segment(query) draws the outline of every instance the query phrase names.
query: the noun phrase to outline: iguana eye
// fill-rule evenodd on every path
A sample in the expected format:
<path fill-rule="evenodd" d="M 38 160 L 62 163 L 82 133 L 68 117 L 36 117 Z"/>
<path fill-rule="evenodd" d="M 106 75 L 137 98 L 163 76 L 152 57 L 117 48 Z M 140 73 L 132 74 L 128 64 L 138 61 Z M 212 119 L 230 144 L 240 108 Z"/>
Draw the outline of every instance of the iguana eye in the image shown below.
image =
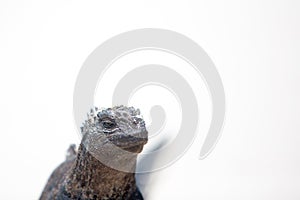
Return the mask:
<path fill-rule="evenodd" d="M 103 120 L 105 121 L 101 121 L 103 122 L 101 123 L 104 128 L 107 129 L 112 129 L 116 127 L 116 123 L 113 121 L 107 120 Z"/>

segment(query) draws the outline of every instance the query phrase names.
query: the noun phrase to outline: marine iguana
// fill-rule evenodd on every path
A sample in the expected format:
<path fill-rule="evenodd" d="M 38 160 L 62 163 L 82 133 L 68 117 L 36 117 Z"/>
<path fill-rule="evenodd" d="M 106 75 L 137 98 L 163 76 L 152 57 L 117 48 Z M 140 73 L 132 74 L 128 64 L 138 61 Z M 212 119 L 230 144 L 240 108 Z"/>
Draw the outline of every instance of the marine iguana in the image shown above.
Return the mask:
<path fill-rule="evenodd" d="M 144 120 L 141 118 L 139 110 L 132 107 L 116 106 L 117 107 L 99 110 L 97 108 L 91 109 L 88 115 L 88 119 L 84 122 L 81 131 L 83 136 L 77 153 L 75 149 L 75 145 L 71 145 L 68 151 L 67 158 L 51 175 L 41 195 L 40 200 L 88 200 L 92 199 L 129 200 L 144 200 L 136 184 L 135 177 L 135 172 L 137 155 L 141 152 L 148 139 L 148 133 L 146 129 Z"/>

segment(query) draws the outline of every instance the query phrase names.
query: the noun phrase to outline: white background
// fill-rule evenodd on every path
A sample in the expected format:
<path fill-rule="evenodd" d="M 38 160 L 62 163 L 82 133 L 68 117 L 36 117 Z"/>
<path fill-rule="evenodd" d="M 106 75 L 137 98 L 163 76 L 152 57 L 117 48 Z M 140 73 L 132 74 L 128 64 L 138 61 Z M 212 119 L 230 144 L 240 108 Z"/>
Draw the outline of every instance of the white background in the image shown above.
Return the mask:
<path fill-rule="evenodd" d="M 102 42 L 117 34 L 137 28 L 162 28 L 177 31 L 196 41 L 208 54 L 214 62 L 220 74 L 224 84 L 227 102 L 226 120 L 221 139 L 212 153 L 204 160 L 197 160 L 204 135 L 200 134 L 186 154 L 174 165 L 154 174 L 149 189 L 148 199 L 231 199 L 266 199 L 279 200 L 284 199 L 295 200 L 300 198 L 300 131 L 299 124 L 300 108 L 299 104 L 300 62 L 299 58 L 300 46 L 300 2 L 295 0 L 270 0 L 186 1 L 146 1 L 142 0 L 130 1 L 44 1 L 15 1 L 1 0 L 0 5 L 0 116 L 1 132 L 0 199 L 37 199 L 53 169 L 63 160 L 65 151 L 70 143 L 80 142 L 73 119 L 73 90 L 77 75 L 84 60 Z M 139 99 L 138 94 L 133 101 Z"/>

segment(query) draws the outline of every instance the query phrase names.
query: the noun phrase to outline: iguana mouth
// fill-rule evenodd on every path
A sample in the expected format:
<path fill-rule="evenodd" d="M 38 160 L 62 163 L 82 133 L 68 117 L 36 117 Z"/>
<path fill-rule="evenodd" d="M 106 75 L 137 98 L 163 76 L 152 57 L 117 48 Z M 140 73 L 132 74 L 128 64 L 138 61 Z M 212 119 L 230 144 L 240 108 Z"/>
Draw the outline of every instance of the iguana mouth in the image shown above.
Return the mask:
<path fill-rule="evenodd" d="M 112 134 L 107 136 L 108 140 L 115 145 L 127 151 L 135 153 L 140 153 L 143 148 L 143 146 L 147 143 L 148 139 L 147 136 L 147 132 L 146 132 L 139 134 L 135 135 L 119 134 Z"/>
<path fill-rule="evenodd" d="M 143 149 L 143 145 L 139 145 L 130 147 L 125 148 L 121 148 L 124 149 L 126 151 L 133 153 L 140 153 Z"/>

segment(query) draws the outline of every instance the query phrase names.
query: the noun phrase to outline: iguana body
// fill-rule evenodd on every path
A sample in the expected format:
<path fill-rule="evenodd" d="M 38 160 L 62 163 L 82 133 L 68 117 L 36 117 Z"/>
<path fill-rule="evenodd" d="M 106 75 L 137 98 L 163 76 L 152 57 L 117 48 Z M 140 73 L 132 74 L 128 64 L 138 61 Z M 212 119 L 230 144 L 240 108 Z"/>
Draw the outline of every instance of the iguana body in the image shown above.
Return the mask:
<path fill-rule="evenodd" d="M 68 151 L 68 155 L 66 161 L 59 166 L 51 175 L 45 188 L 39 200 L 88 200 L 92 199 L 129 200 L 142 200 L 143 198 L 136 185 L 135 176 L 135 171 L 137 154 L 141 152 L 145 143 L 147 142 L 147 133 L 144 122 L 139 116 L 139 111 L 132 108 L 128 108 L 123 106 L 120 106 L 100 111 L 92 109 L 88 116 L 88 120 L 84 124 L 82 128 L 83 137 L 77 153 L 74 146 L 71 146 Z"/>

